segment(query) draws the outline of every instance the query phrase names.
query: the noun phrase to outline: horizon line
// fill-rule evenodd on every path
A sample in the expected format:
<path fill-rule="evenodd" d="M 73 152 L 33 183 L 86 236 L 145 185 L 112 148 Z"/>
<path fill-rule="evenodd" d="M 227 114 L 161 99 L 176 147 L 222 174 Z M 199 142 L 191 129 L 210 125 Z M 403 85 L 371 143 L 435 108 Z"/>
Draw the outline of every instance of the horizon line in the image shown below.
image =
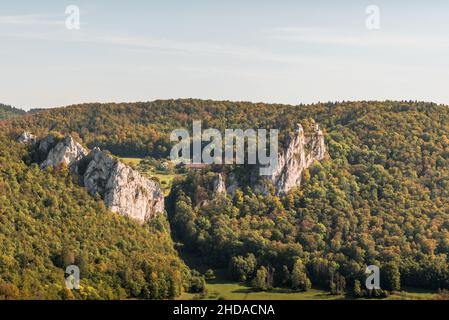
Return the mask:
<path fill-rule="evenodd" d="M 449 103 L 444 103 L 427 100 L 405 99 L 373 99 L 337 100 L 317 101 L 309 103 L 301 102 L 294 104 L 290 103 L 272 102 L 249 100 L 214 99 L 208 98 L 195 98 L 191 97 L 187 98 L 177 97 L 179 98 L 159 98 L 148 100 L 122 101 L 103 101 L 81 102 L 58 106 L 40 107 L 21 107 L 6 103 L 0 101 L 0 105 L 7 106 L 27 112 L 38 110 L 47 110 L 60 109 L 78 106 L 95 104 L 106 105 L 117 104 L 115 105 L 124 104 L 152 103 L 162 101 L 182 101 L 193 100 L 202 101 L 223 102 L 240 103 L 259 104 L 287 106 L 312 106 L 324 104 L 328 104 L 359 103 L 363 102 L 374 103 L 393 102 L 412 103 L 434 104 L 435 105 L 449 107 Z"/>

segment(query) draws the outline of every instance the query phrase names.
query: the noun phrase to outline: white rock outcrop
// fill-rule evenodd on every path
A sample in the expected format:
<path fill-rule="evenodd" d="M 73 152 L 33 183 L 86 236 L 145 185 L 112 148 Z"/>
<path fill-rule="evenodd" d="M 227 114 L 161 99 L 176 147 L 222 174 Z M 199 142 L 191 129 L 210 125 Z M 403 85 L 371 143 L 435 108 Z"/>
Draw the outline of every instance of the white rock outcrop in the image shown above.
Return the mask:
<path fill-rule="evenodd" d="M 286 148 L 281 149 L 278 154 L 278 164 L 272 175 L 260 177 L 256 174 L 260 172 L 257 167 L 251 171 L 249 178 L 249 184 L 254 192 L 266 195 L 273 191 L 279 195 L 285 194 L 295 187 L 300 187 L 303 171 L 313 165 L 315 161 L 320 161 L 324 159 L 326 153 L 326 149 L 324 139 L 324 134 L 317 123 L 312 122 L 311 127 L 306 133 L 301 124 L 297 124 L 297 128 L 288 143 Z M 225 193 L 234 198 L 236 190 L 240 187 L 240 184 L 244 185 L 248 182 L 241 183 L 234 172 L 227 172 L 226 174 L 221 173 L 215 178 L 213 188 L 213 195 Z"/>
<path fill-rule="evenodd" d="M 218 173 L 218 174 L 214 181 L 213 192 L 214 195 L 225 194 L 226 194 L 226 189 L 225 178 L 224 173 Z"/>
<path fill-rule="evenodd" d="M 310 132 L 305 133 L 301 124 L 298 124 L 294 135 L 290 141 L 287 148 L 279 152 L 278 159 L 278 165 L 275 171 L 269 178 L 273 183 L 278 194 L 284 194 L 293 188 L 300 186 L 303 171 L 311 166 L 314 162 L 323 160 L 325 155 L 326 150 L 324 140 L 324 135 L 318 124 L 314 123 L 313 124 Z"/>
<path fill-rule="evenodd" d="M 20 143 L 35 143 L 37 139 L 35 138 L 37 137 L 30 133 L 25 131 L 17 138 L 17 141 Z"/>
<path fill-rule="evenodd" d="M 90 153 L 70 136 L 66 136 L 61 142 L 51 134 L 39 141 L 35 148 L 33 157 L 35 161 L 39 162 L 42 169 L 64 163 L 68 166 L 71 172 L 78 175 L 80 182 L 91 195 L 99 194 L 104 201 L 107 208 L 122 215 L 136 220 L 142 223 L 164 211 L 164 196 L 158 183 L 144 177 L 137 171 L 122 163 L 117 159 L 95 147 Z"/>
<path fill-rule="evenodd" d="M 59 142 L 53 147 L 49 150 L 45 161 L 41 163 L 40 167 L 44 169 L 50 166 L 56 166 L 64 162 L 69 168 L 71 172 L 78 173 L 78 162 L 88 155 L 88 151 L 77 142 L 70 136 L 66 136 L 63 140 Z M 47 141 L 43 140 L 45 144 L 40 143 L 39 148 L 48 149 L 48 146 L 52 144 Z"/>
<path fill-rule="evenodd" d="M 144 222 L 149 219 L 164 211 L 164 196 L 158 183 L 144 177 L 137 171 L 104 153 L 98 149 L 94 149 L 88 157 L 88 165 L 84 177 L 84 185 L 90 194 L 95 195 L 97 192 L 103 198 L 107 207 L 112 211 L 139 221 Z"/>

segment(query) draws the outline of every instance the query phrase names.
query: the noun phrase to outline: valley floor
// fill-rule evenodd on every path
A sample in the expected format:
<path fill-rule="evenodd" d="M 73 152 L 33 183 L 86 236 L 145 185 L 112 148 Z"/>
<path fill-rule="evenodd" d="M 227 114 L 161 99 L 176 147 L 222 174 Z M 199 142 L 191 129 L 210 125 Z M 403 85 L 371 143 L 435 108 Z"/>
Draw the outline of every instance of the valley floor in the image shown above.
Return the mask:
<path fill-rule="evenodd" d="M 193 300 L 198 299 L 215 300 L 219 299 L 228 300 L 337 300 L 346 299 L 346 297 L 342 295 L 331 295 L 326 291 L 318 289 L 312 289 L 306 292 L 296 292 L 288 289 L 280 288 L 274 288 L 273 290 L 265 292 L 256 290 L 244 283 L 229 282 L 223 281 L 216 281 L 207 283 L 207 294 L 203 299 L 196 294 L 184 293 L 177 299 L 184 300 Z M 409 288 L 405 291 L 394 293 L 385 300 L 431 300 L 436 298 L 437 294 L 435 293 Z"/>
<path fill-rule="evenodd" d="M 214 300 L 218 299 L 233 300 L 315 300 L 342 299 L 342 296 L 333 296 L 324 291 L 313 289 L 306 292 L 296 292 L 286 289 L 280 288 L 276 288 L 270 291 L 265 292 L 263 291 L 257 291 L 243 283 L 227 282 L 222 282 L 218 283 L 207 283 L 207 296 L 203 299 Z M 184 293 L 179 299 L 186 300 L 199 299 L 198 295 L 188 293 Z"/>

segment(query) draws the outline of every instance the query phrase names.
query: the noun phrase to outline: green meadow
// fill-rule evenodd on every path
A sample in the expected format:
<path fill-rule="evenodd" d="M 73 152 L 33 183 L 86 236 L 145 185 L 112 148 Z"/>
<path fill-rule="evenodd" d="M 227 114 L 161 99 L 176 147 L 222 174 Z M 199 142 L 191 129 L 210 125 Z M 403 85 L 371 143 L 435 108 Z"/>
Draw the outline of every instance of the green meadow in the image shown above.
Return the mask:
<path fill-rule="evenodd" d="M 347 297 L 340 295 L 332 295 L 326 291 L 318 289 L 312 289 L 305 292 L 296 292 L 288 289 L 280 288 L 275 288 L 269 291 L 259 291 L 252 288 L 245 283 L 241 283 L 221 281 L 207 283 L 207 292 L 206 296 L 201 297 L 196 294 L 184 293 L 178 298 L 181 300 L 194 300 L 192 299 L 221 300 L 336 300 L 347 299 Z M 437 298 L 437 294 L 422 290 L 407 288 L 406 291 L 395 292 L 384 300 L 432 300 Z"/>
<path fill-rule="evenodd" d="M 243 283 L 227 282 L 222 282 L 218 283 L 207 283 L 207 294 L 204 298 L 197 295 L 188 293 L 185 293 L 179 298 L 184 300 L 201 299 L 201 298 L 209 300 L 288 300 L 330 300 L 343 299 L 343 296 L 333 296 L 324 291 L 316 289 L 312 289 L 306 292 L 295 292 L 288 289 L 278 288 L 268 291 L 257 291 Z"/>
<path fill-rule="evenodd" d="M 124 157 L 126 158 L 119 157 L 120 160 L 126 164 L 130 165 L 135 166 L 137 167 L 140 163 L 142 159 L 143 158 L 128 158 Z"/>
<path fill-rule="evenodd" d="M 170 174 L 158 171 L 154 168 L 150 168 L 147 170 L 142 170 L 139 167 L 140 162 L 144 159 L 140 158 L 126 158 L 118 157 L 122 162 L 135 168 L 139 170 L 143 174 L 150 178 L 156 179 L 160 184 L 165 196 L 169 194 L 171 187 L 173 179 L 178 175 L 175 174 Z"/>

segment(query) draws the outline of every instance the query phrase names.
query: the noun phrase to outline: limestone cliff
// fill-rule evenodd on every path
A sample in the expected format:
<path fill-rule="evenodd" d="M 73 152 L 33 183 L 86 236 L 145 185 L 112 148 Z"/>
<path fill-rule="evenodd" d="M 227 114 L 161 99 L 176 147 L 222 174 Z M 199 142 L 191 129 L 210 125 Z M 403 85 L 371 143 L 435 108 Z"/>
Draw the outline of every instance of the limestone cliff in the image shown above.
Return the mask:
<path fill-rule="evenodd" d="M 37 142 L 31 156 L 33 160 L 39 163 L 42 169 L 51 166 L 56 166 L 62 163 L 66 164 L 72 173 L 78 175 L 80 182 L 91 195 L 99 194 L 104 201 L 106 206 L 112 211 L 131 218 L 143 223 L 150 218 L 164 211 L 164 196 L 158 183 L 144 177 L 137 171 L 122 163 L 117 159 L 103 152 L 97 148 L 89 152 L 74 140 L 70 135 L 61 140 L 51 134 Z"/>
<path fill-rule="evenodd" d="M 293 136 L 288 144 L 287 148 L 280 151 L 278 157 L 278 165 L 275 171 L 269 178 L 273 183 L 278 194 L 283 194 L 295 187 L 300 186 L 303 171 L 311 166 L 314 162 L 323 160 L 326 152 L 323 133 L 318 124 L 312 122 L 312 127 L 310 131 L 305 133 L 302 125 L 298 124 Z"/>
<path fill-rule="evenodd" d="M 66 136 L 63 140 L 57 143 L 54 147 L 48 148 L 50 144 L 44 139 L 38 147 L 44 150 L 49 149 L 46 159 L 40 165 L 42 169 L 51 166 L 55 166 L 61 163 L 65 163 L 69 167 L 70 171 L 74 173 L 78 173 L 78 165 L 79 161 L 85 157 L 89 152 L 78 143 L 70 136 Z"/>
<path fill-rule="evenodd" d="M 316 161 L 320 161 L 324 159 L 326 151 L 324 139 L 324 135 L 318 124 L 312 121 L 306 133 L 301 124 L 297 124 L 297 128 L 287 143 L 286 147 L 279 150 L 278 157 L 278 164 L 272 175 L 268 176 L 259 176 L 259 171 L 257 167 L 248 167 L 246 172 L 248 176 L 246 181 L 239 181 L 243 178 L 237 178 L 238 175 L 233 171 L 225 173 L 218 174 L 214 181 L 213 190 L 214 195 L 225 193 L 233 197 L 237 189 L 242 186 L 248 185 L 252 187 L 253 191 L 257 193 L 268 194 L 272 189 L 277 195 L 285 194 L 293 188 L 300 186 L 302 175 L 305 169 L 309 168 Z"/>
<path fill-rule="evenodd" d="M 225 194 L 226 192 L 225 178 L 223 173 L 219 173 L 216 178 L 214 182 L 213 194 L 216 195 L 221 194 Z"/>
<path fill-rule="evenodd" d="M 323 160 L 326 152 L 324 140 L 324 135 L 318 124 L 313 122 L 310 131 L 305 133 L 302 125 L 298 124 L 293 136 L 289 142 L 287 148 L 280 150 L 278 157 L 278 165 L 276 169 L 268 179 L 271 180 L 276 190 L 277 194 L 284 194 L 291 190 L 292 188 L 300 186 L 303 171 L 311 166 L 314 162 Z"/>
<path fill-rule="evenodd" d="M 36 142 L 36 136 L 28 132 L 24 131 L 17 139 L 18 142 L 23 143 L 32 143 Z"/>
<path fill-rule="evenodd" d="M 156 215 L 164 211 L 164 196 L 158 183 L 144 177 L 137 171 L 104 153 L 98 149 L 94 149 L 89 155 L 87 168 L 84 174 L 84 185 L 90 194 L 94 195 L 98 192 L 102 197 L 106 205 L 110 210 L 139 221 L 143 222 Z"/>

